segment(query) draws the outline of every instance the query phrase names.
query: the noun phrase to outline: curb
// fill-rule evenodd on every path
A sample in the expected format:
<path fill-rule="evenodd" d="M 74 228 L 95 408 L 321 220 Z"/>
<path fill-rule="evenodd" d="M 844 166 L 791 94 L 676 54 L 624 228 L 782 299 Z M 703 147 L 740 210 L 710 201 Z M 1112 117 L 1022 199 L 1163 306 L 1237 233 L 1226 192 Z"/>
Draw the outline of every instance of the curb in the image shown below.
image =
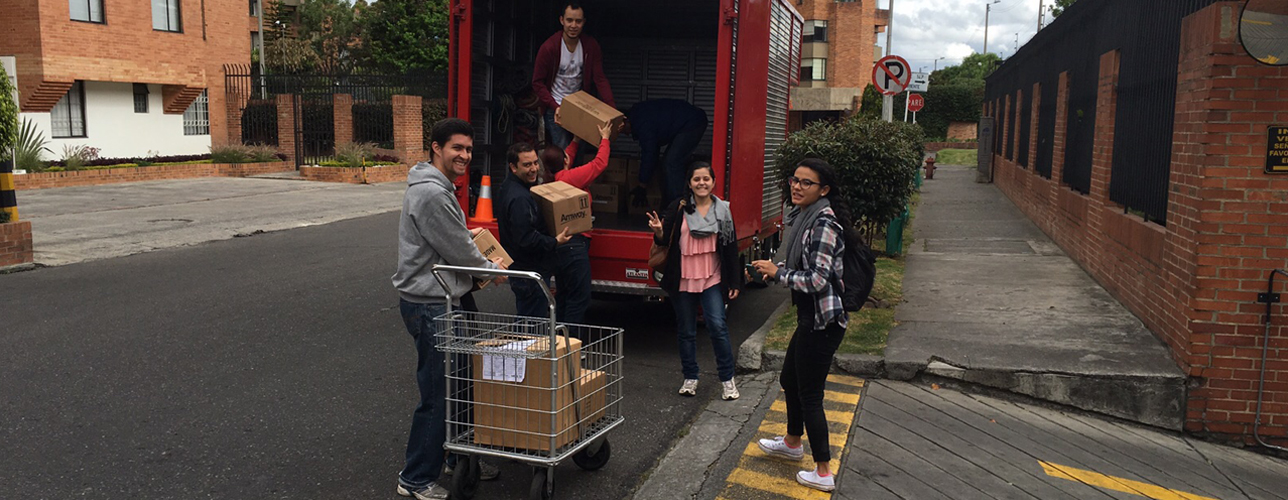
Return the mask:
<path fill-rule="evenodd" d="M 762 355 L 764 348 L 764 342 L 768 332 L 773 328 L 779 318 L 790 308 L 790 297 L 785 297 L 769 316 L 765 323 L 760 327 L 746 340 L 739 347 L 736 365 L 736 369 L 741 372 L 757 372 L 762 371 L 763 364 Z M 778 368 L 770 368 L 775 371 L 781 368 L 781 359 Z"/>

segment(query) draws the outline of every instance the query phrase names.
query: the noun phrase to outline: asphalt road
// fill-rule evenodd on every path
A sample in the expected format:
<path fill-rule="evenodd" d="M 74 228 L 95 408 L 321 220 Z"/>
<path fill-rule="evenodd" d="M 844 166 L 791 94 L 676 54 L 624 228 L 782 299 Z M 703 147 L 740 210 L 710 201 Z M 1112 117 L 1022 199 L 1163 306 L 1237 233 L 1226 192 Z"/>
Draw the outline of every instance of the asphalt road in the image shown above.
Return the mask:
<path fill-rule="evenodd" d="M 300 229 L 0 276 L 0 462 L 0 498 L 224 498 L 392 498 L 415 398 L 414 351 L 397 312 L 397 298 L 388 280 L 393 270 L 397 214 L 390 213 Z M 680 379 L 670 308 L 665 304 L 595 301 L 588 322 L 626 327 L 624 425 L 610 435 L 614 457 L 604 469 L 591 473 L 563 463 L 556 476 L 558 498 L 621 498 L 630 493 L 686 426 L 718 392 L 709 342 L 698 338 L 705 382 L 697 399 L 674 395 Z M 779 290 L 752 290 L 729 309 L 734 348 L 757 328 L 785 295 Z M 482 485 L 479 499 L 524 498 L 530 469 L 516 463 L 501 463 L 502 479 Z M 512 312 L 512 297 L 504 287 L 480 294 L 480 306 L 487 311 Z"/>

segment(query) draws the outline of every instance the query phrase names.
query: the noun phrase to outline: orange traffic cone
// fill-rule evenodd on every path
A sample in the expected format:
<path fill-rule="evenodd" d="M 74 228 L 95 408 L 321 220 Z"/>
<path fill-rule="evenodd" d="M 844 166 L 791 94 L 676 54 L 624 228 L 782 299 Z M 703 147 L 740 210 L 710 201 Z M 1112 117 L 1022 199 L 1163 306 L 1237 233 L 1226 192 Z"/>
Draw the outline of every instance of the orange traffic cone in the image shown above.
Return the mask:
<path fill-rule="evenodd" d="M 493 211 L 491 185 L 490 176 L 482 175 L 480 182 L 480 196 L 477 203 L 475 214 L 469 221 L 479 223 L 491 223 L 496 221 L 493 215 Z"/>

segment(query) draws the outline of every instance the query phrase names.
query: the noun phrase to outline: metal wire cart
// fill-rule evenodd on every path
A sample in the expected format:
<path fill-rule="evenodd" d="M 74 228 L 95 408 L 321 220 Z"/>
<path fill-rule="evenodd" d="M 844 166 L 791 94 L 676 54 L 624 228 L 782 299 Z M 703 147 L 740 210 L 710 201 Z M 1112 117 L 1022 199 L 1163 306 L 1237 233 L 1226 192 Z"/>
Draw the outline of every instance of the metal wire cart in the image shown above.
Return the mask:
<path fill-rule="evenodd" d="M 555 467 L 569 457 L 584 470 L 597 470 L 606 464 L 612 452 L 606 433 L 621 424 L 623 329 L 598 326 L 557 324 L 554 297 L 538 273 L 436 265 L 432 271 L 444 289 L 448 289 L 443 273 L 458 273 L 480 278 L 503 276 L 513 279 L 531 279 L 540 284 L 549 301 L 549 318 L 451 310 L 436 318 L 436 347 L 445 354 L 447 434 L 445 450 L 468 456 L 457 463 L 451 489 L 454 498 L 472 498 L 478 489 L 480 455 L 515 460 L 535 466 L 528 497 L 537 500 L 553 497 Z"/>

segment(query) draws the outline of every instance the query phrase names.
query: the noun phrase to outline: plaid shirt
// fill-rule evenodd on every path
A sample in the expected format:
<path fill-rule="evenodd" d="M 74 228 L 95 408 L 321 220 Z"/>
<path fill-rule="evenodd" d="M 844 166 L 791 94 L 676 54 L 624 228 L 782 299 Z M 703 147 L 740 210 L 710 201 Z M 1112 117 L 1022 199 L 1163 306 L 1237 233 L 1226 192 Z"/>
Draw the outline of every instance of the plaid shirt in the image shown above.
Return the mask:
<path fill-rule="evenodd" d="M 805 250 L 798 270 L 788 270 L 785 262 L 777 264 L 779 271 L 775 278 L 789 289 L 812 295 L 815 299 L 814 330 L 821 330 L 834 321 L 840 324 L 843 328 L 847 326 L 848 315 L 844 310 L 840 290 L 832 278 L 843 276 L 843 258 L 845 246 L 842 236 L 843 231 L 832 209 L 829 207 L 822 210 L 811 230 L 803 234 L 802 240 Z"/>

